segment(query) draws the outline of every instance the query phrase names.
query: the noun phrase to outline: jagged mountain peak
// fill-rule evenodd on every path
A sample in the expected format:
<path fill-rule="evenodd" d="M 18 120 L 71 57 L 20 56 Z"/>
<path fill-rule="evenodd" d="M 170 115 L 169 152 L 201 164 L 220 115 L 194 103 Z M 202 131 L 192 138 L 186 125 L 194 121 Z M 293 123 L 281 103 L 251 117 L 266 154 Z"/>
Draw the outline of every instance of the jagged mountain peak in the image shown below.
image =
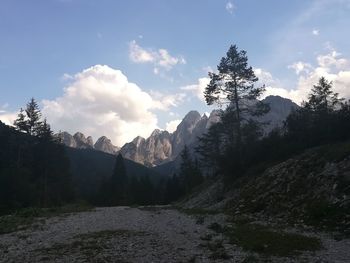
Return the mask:
<path fill-rule="evenodd" d="M 94 147 L 94 142 L 92 136 L 88 136 L 87 139 L 87 143 L 92 147 Z"/>
<path fill-rule="evenodd" d="M 151 137 L 156 136 L 162 133 L 163 132 L 159 129 L 155 129 L 151 134 Z"/>
<path fill-rule="evenodd" d="M 82 138 L 86 139 L 84 134 L 80 132 L 77 132 L 72 136 L 78 138 Z"/>
<path fill-rule="evenodd" d="M 76 148 L 77 145 L 75 140 L 73 136 L 69 133 L 65 131 L 64 131 L 62 132 L 61 132 L 56 135 L 60 140 L 61 142 L 67 146 L 71 147 Z"/>
<path fill-rule="evenodd" d="M 133 144 L 138 145 L 139 145 L 145 141 L 145 138 L 141 137 L 142 136 L 138 136 L 134 138 L 132 142 Z"/>
<path fill-rule="evenodd" d="M 119 150 L 119 148 L 118 147 L 113 145 L 110 139 L 105 136 L 103 136 L 99 138 L 94 145 L 94 148 L 97 150 L 112 154 L 116 154 Z"/>
<path fill-rule="evenodd" d="M 73 137 L 75 139 L 76 143 L 76 147 L 79 148 L 93 148 L 93 145 L 90 144 L 84 134 L 80 132 L 78 132 L 74 134 Z"/>
<path fill-rule="evenodd" d="M 201 115 L 198 111 L 193 110 L 187 113 L 176 129 L 173 133 L 163 130 L 155 129 L 148 138 L 138 136 L 128 143 L 127 143 L 120 149 L 112 144 L 111 140 L 104 136 L 100 137 L 94 145 L 90 135 L 87 139 L 80 131 L 72 136 L 68 133 L 64 132 L 60 136 L 66 145 L 77 148 L 90 148 L 114 154 L 120 152 L 124 157 L 146 165 L 153 166 L 174 160 L 179 154 L 185 145 L 192 147 L 196 144 L 198 137 L 202 136 L 208 129 L 212 125 L 220 121 L 220 116 L 221 110 L 213 110 L 208 116 L 205 114 Z M 270 123 L 265 132 L 282 124 L 292 109 L 298 107 L 295 103 L 288 99 L 277 96 L 268 96 L 262 101 L 270 105 L 271 111 L 260 119 Z"/>
<path fill-rule="evenodd" d="M 201 118 L 201 116 L 199 112 L 194 110 L 193 110 L 189 112 L 188 112 L 183 119 L 182 122 L 192 122 L 196 121 Z"/>

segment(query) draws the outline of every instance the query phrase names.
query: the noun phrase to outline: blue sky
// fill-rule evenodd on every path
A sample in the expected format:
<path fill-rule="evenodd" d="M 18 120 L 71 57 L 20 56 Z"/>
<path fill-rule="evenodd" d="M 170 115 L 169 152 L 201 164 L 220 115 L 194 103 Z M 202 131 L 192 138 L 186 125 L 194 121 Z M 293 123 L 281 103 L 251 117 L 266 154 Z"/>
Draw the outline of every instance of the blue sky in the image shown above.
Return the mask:
<path fill-rule="evenodd" d="M 39 101 L 45 114 L 55 130 L 67 130 L 73 133 L 79 130 L 97 137 L 106 134 L 117 144 L 121 144 L 138 134 L 146 136 L 156 127 L 174 129 L 176 123 L 190 110 L 195 109 L 202 113 L 212 110 L 204 104 L 200 94 L 205 84 L 208 70 L 215 70 L 216 66 L 231 44 L 237 44 L 239 48 L 247 51 L 250 64 L 254 67 L 260 80 L 268 86 L 267 94 L 276 94 L 288 97 L 298 102 L 305 98 L 308 89 L 320 75 L 324 75 L 333 81 L 341 95 L 348 96 L 350 45 L 350 0 L 285 1 L 233 0 L 171 0 L 130 0 L 126 1 L 100 0 L 2 0 L 0 4 L 0 119 L 8 122 L 12 120 L 16 111 L 33 96 Z"/>

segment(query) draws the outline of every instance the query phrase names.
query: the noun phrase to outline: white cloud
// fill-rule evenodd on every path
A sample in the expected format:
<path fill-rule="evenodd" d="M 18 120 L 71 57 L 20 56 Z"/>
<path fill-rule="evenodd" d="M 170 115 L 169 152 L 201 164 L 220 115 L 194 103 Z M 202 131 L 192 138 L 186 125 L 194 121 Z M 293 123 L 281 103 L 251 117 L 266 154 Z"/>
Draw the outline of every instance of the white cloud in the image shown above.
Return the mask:
<path fill-rule="evenodd" d="M 14 121 L 17 117 L 17 113 L 8 112 L 4 110 L 0 110 L 0 120 L 7 125 L 8 125 L 12 126 Z"/>
<path fill-rule="evenodd" d="M 317 29 L 313 29 L 312 32 L 313 35 L 318 36 L 319 34 L 319 30 Z"/>
<path fill-rule="evenodd" d="M 293 64 L 288 66 L 288 68 L 293 69 L 294 69 L 297 75 L 300 75 L 302 73 L 311 73 L 309 72 L 313 69 L 312 68 L 311 64 L 302 62 L 300 61 L 294 63 Z"/>
<path fill-rule="evenodd" d="M 172 69 L 175 65 L 182 64 L 186 64 L 187 62 L 183 56 L 177 56 L 177 57 L 170 55 L 169 51 L 165 49 L 160 49 L 156 50 L 144 48 L 137 44 L 138 43 L 134 40 L 129 43 L 129 56 L 131 60 L 136 63 L 152 63 L 154 67 L 153 74 L 159 74 L 159 69 L 162 68 L 168 71 Z"/>
<path fill-rule="evenodd" d="M 234 4 L 230 1 L 228 2 L 227 2 L 225 7 L 227 11 L 231 14 L 233 14 L 234 9 L 236 8 Z"/>
<path fill-rule="evenodd" d="M 134 40 L 129 43 L 129 56 L 132 61 L 136 63 L 143 63 L 152 62 L 156 60 L 156 55 L 154 52 L 145 50 L 137 44 L 135 40 Z"/>
<path fill-rule="evenodd" d="M 63 95 L 53 100 L 44 100 L 42 111 L 55 131 L 64 130 L 73 133 L 80 131 L 87 135 L 91 135 L 96 139 L 100 136 L 104 135 L 110 138 L 114 144 L 121 146 L 126 142 L 130 141 L 138 135 L 146 137 L 157 127 L 157 118 L 152 110 L 164 110 L 177 105 L 178 100 L 171 100 L 170 95 L 166 96 L 158 95 L 157 99 L 154 98 L 135 84 L 128 81 L 127 77 L 120 71 L 105 65 L 95 65 L 75 75 L 69 84 L 65 87 Z"/>
<path fill-rule="evenodd" d="M 182 90 L 189 91 L 191 92 L 198 97 L 201 101 L 205 101 L 204 94 L 205 89 L 208 84 L 209 84 L 210 80 L 208 77 L 202 77 L 204 78 L 199 78 L 197 83 L 195 84 L 188 85 L 180 88 Z"/>
<path fill-rule="evenodd" d="M 0 120 L 4 123 L 8 125 L 13 125 L 14 120 L 18 117 L 17 116 L 18 112 L 9 112 L 7 109 L 9 105 L 10 104 L 6 103 L 0 106 Z"/>
<path fill-rule="evenodd" d="M 178 119 L 177 120 L 173 120 L 166 123 L 166 130 L 171 133 L 175 131 L 177 127 L 180 123 L 183 120 Z"/>
<path fill-rule="evenodd" d="M 270 85 L 275 84 L 276 80 L 272 77 L 271 73 L 267 72 L 260 68 L 255 68 L 253 69 L 256 76 L 259 80 L 259 84 Z"/>
<path fill-rule="evenodd" d="M 328 80 L 333 82 L 333 90 L 338 93 L 341 97 L 350 98 L 350 64 L 348 59 L 342 58 L 340 53 L 336 52 L 335 50 L 331 50 L 330 53 L 317 56 L 317 65 L 314 66 L 308 63 L 300 62 L 295 63 L 288 67 L 294 69 L 298 77 L 296 88 L 289 90 L 284 88 L 277 82 L 272 82 L 266 87 L 266 91 L 263 97 L 270 95 L 278 95 L 289 98 L 297 103 L 301 103 L 304 100 L 306 100 L 311 88 L 318 82 L 319 78 L 323 76 Z"/>
<path fill-rule="evenodd" d="M 165 94 L 162 93 L 157 91 L 150 91 L 150 94 L 154 100 L 153 104 L 153 108 L 155 109 L 162 110 L 169 110 L 169 108 L 178 106 L 183 102 L 186 95 L 185 93 Z"/>

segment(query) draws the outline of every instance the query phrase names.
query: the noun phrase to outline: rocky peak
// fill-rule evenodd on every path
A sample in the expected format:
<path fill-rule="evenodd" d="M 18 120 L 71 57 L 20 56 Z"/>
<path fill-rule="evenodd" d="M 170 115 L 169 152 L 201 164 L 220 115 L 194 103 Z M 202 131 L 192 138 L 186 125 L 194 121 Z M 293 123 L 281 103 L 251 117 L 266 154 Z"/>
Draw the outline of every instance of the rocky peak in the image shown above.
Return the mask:
<path fill-rule="evenodd" d="M 262 101 L 265 103 L 269 104 L 271 109 L 271 112 L 277 112 L 281 114 L 282 115 L 288 115 L 293 108 L 298 108 L 299 106 L 292 101 L 292 100 L 278 96 L 272 96 L 272 95 L 267 97 Z"/>
<path fill-rule="evenodd" d="M 155 129 L 151 134 L 151 137 L 153 137 L 157 136 L 163 132 L 159 129 Z"/>
<path fill-rule="evenodd" d="M 95 147 L 94 146 L 93 138 L 90 136 L 88 136 L 87 139 L 87 144 L 91 146 L 91 147 Z"/>
<path fill-rule="evenodd" d="M 113 145 L 110 139 L 109 139 L 105 136 L 101 136 L 96 142 L 94 146 L 95 149 L 101 151 L 112 154 L 116 154 L 119 150 L 119 148 Z"/>
<path fill-rule="evenodd" d="M 56 135 L 65 146 L 66 144 L 66 146 L 75 148 L 77 145 L 75 140 L 72 135 L 67 132 L 63 131 L 65 132 L 61 132 Z"/>
<path fill-rule="evenodd" d="M 131 142 L 137 147 L 138 147 L 145 142 L 145 139 L 143 137 L 139 136 L 138 136 Z"/>
<path fill-rule="evenodd" d="M 206 125 L 206 129 L 211 128 L 209 127 L 213 125 L 213 124 L 218 123 L 220 120 L 220 115 L 221 111 L 219 110 L 214 110 L 210 113 L 210 117 L 209 115 L 208 120 Z"/>
<path fill-rule="evenodd" d="M 273 128 L 280 127 L 293 109 L 297 109 L 299 106 L 289 99 L 278 96 L 269 96 L 262 100 L 262 101 L 270 106 L 270 111 L 266 114 L 261 117 L 260 118 L 261 121 L 268 122 L 269 124 L 265 129 L 266 133 L 272 130 Z"/>
<path fill-rule="evenodd" d="M 178 125 L 176 130 L 173 134 L 172 142 L 173 148 L 173 155 L 177 155 L 181 152 L 185 145 L 188 145 L 194 142 L 198 134 L 198 130 L 197 132 L 193 132 L 196 127 L 196 126 L 201 119 L 201 115 L 196 111 L 190 111 L 184 118 L 180 124 Z"/>
<path fill-rule="evenodd" d="M 189 111 L 191 112 L 187 113 L 180 124 L 181 126 L 181 123 L 188 124 L 192 124 L 198 122 L 201 118 L 201 116 L 198 111 Z"/>
<path fill-rule="evenodd" d="M 74 134 L 73 137 L 74 138 L 76 142 L 77 148 L 90 148 L 90 147 L 84 134 L 80 132 L 78 132 Z"/>

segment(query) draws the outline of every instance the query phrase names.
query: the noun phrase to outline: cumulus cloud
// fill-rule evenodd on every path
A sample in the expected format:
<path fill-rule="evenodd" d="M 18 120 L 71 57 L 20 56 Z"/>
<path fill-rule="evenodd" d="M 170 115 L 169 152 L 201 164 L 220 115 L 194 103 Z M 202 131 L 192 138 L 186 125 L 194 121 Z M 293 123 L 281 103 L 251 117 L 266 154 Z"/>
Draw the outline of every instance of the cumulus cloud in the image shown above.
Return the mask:
<path fill-rule="evenodd" d="M 163 110 L 169 110 L 169 108 L 178 106 L 183 102 L 186 95 L 185 93 L 165 94 L 162 93 L 157 91 L 150 91 L 150 95 L 154 98 L 153 107 L 154 109 Z"/>
<path fill-rule="evenodd" d="M 80 131 L 87 135 L 91 135 L 96 139 L 100 136 L 105 135 L 111 139 L 113 143 L 120 146 L 131 140 L 138 135 L 146 137 L 157 127 L 157 116 L 151 111 L 157 109 L 165 110 L 178 104 L 169 98 L 159 93 L 156 99 L 135 84 L 130 82 L 122 72 L 105 65 L 96 65 L 74 75 L 65 89 L 63 95 L 53 100 L 44 100 L 42 112 L 47 118 L 54 130 L 65 130 L 72 133 Z"/>
<path fill-rule="evenodd" d="M 135 63 L 152 63 L 154 67 L 154 73 L 159 75 L 159 69 L 162 68 L 168 71 L 172 69 L 175 65 L 182 64 L 186 64 L 186 59 L 182 56 L 174 56 L 170 55 L 169 51 L 165 49 L 160 49 L 156 50 L 144 48 L 137 44 L 138 43 L 134 40 L 129 43 L 129 59 Z"/>
<path fill-rule="evenodd" d="M 11 126 L 11 124 L 12 126 L 14 121 L 17 117 L 17 113 L 8 112 L 4 110 L 0 110 L 0 120 L 4 123 Z"/>
<path fill-rule="evenodd" d="M 17 118 L 17 112 L 9 112 L 7 109 L 9 105 L 10 104 L 6 103 L 2 105 L 0 105 L 0 120 L 4 123 L 8 125 L 13 125 L 14 120 Z"/>
<path fill-rule="evenodd" d="M 301 62 L 297 62 L 292 65 L 288 66 L 288 68 L 294 69 L 298 77 L 296 88 L 289 90 L 282 87 L 278 82 L 273 80 L 267 85 L 264 97 L 271 95 L 277 95 L 289 98 L 297 103 L 301 103 L 304 100 L 306 100 L 311 88 L 318 82 L 319 78 L 323 76 L 328 80 L 333 82 L 334 91 L 338 93 L 343 97 L 350 99 L 350 64 L 349 60 L 342 57 L 340 53 L 336 52 L 335 50 L 331 50 L 328 54 L 322 54 L 317 56 L 317 64 L 314 66 L 309 63 Z M 265 71 L 264 74 L 271 74 Z"/>
<path fill-rule="evenodd" d="M 181 90 L 188 91 L 192 92 L 195 96 L 202 101 L 205 101 L 204 94 L 205 89 L 208 84 L 209 84 L 210 80 L 208 77 L 202 77 L 204 78 L 199 78 L 196 84 L 193 84 L 185 86 L 180 88 Z"/>
<path fill-rule="evenodd" d="M 296 74 L 299 75 L 302 73 L 307 73 L 307 74 L 311 72 L 313 68 L 312 68 L 311 64 L 302 62 L 303 61 L 299 61 L 294 63 L 293 64 L 288 66 L 289 69 L 294 69 Z"/>
<path fill-rule="evenodd" d="M 175 131 L 177 127 L 180 123 L 183 120 L 177 119 L 175 120 L 173 120 L 166 123 L 166 130 L 171 133 Z"/>
<path fill-rule="evenodd" d="M 233 14 L 234 8 L 235 10 L 235 5 L 230 1 L 228 2 L 227 2 L 225 7 L 227 11 L 231 14 Z"/>

